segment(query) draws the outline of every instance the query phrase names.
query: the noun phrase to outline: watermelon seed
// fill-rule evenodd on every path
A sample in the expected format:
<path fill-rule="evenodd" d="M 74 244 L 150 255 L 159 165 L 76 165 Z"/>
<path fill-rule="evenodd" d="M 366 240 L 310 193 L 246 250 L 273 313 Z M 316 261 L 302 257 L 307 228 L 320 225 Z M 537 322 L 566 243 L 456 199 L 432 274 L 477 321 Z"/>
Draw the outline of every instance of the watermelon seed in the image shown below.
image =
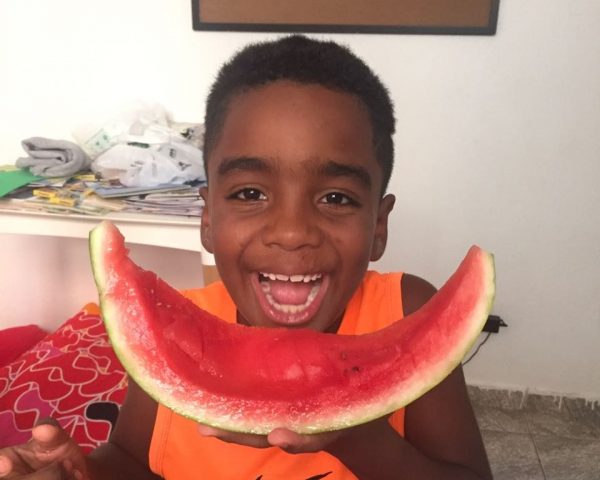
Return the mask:
<path fill-rule="evenodd" d="M 347 375 L 360 372 L 361 368 L 358 366 L 353 366 L 350 368 L 345 368 L 343 371 L 344 375 Z"/>

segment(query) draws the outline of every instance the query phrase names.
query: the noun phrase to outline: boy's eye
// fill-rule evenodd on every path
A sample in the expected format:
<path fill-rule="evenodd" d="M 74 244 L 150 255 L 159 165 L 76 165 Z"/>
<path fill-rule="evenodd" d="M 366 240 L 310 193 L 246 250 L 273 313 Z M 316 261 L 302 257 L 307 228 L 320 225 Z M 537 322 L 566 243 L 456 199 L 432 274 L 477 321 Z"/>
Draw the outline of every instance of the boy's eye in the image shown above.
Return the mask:
<path fill-rule="evenodd" d="M 239 200 L 248 201 L 254 201 L 265 200 L 266 196 L 259 190 L 255 188 L 244 188 L 234 193 L 231 197 Z"/>
<path fill-rule="evenodd" d="M 323 203 L 335 205 L 357 205 L 357 202 L 352 199 L 348 196 L 339 192 L 332 192 L 327 194 L 323 198 Z"/>

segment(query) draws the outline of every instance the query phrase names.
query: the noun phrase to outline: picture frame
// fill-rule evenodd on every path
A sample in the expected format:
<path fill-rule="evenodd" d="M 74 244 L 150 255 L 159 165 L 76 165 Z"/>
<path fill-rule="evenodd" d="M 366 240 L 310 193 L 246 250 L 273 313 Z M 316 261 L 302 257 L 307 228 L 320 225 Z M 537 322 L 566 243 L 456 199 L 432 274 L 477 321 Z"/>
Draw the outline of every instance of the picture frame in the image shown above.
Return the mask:
<path fill-rule="evenodd" d="M 465 35 L 495 35 L 497 27 L 499 0 L 192 0 L 193 30 L 200 31 L 292 32 L 319 33 L 359 33 L 404 34 Z"/>

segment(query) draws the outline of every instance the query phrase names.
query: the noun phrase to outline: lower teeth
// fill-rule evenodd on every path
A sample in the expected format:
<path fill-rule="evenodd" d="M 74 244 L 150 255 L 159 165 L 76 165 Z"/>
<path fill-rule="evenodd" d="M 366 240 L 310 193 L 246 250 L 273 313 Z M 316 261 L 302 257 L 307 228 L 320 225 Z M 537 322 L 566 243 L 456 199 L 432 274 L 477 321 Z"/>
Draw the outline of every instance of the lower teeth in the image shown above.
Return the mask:
<path fill-rule="evenodd" d="M 274 297 L 269 293 L 269 289 L 268 285 L 264 285 L 263 290 L 268 301 L 270 305 L 280 312 L 291 314 L 297 313 L 304 310 L 310 305 L 316 296 L 319 289 L 319 285 L 313 286 L 304 304 L 294 305 L 296 304 L 281 304 L 275 301 Z"/>

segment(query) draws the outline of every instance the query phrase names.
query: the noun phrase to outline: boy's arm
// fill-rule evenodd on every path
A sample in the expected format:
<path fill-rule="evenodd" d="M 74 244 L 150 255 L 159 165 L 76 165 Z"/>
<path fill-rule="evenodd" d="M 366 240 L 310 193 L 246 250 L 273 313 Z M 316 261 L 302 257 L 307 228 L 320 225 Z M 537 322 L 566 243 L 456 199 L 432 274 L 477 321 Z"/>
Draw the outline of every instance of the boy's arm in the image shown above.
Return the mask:
<path fill-rule="evenodd" d="M 385 418 L 356 427 L 350 432 L 328 445 L 325 450 L 338 458 L 361 480 L 421 479 L 468 480 L 492 479 L 489 467 L 478 430 L 474 432 L 459 423 L 465 419 L 452 405 L 452 400 L 447 400 L 443 391 L 454 390 L 453 384 L 460 383 L 462 374 L 459 368 L 438 386 L 441 390 L 437 393 L 433 390 L 415 402 L 423 401 L 431 405 L 424 407 L 415 407 L 421 412 L 416 412 L 414 403 L 407 407 L 405 423 L 406 439 L 400 437 Z M 444 402 L 425 400 L 426 395 L 431 395 L 444 397 Z M 431 407 L 437 411 L 432 415 L 427 411 Z M 450 421 L 446 422 L 443 415 Z"/>
<path fill-rule="evenodd" d="M 468 397 L 462 369 L 460 365 L 439 385 L 405 408 L 405 439 L 401 438 L 384 419 L 358 427 L 350 433 L 333 442 L 327 449 L 349 467 L 359 478 L 383 480 L 389 478 L 430 479 L 434 478 L 453 479 L 491 479 L 491 473 L 477 423 Z M 410 275 L 404 275 L 402 281 L 404 313 L 408 315 L 422 306 L 435 292 L 435 288 L 420 278 Z"/>
<path fill-rule="evenodd" d="M 92 480 L 108 479 L 112 480 L 125 479 L 156 479 L 160 478 L 152 473 L 149 466 L 149 451 L 157 408 L 157 403 L 149 396 L 130 378 L 126 399 L 120 411 L 117 423 L 108 443 L 101 446 L 90 453 L 86 459 L 90 476 Z"/>

